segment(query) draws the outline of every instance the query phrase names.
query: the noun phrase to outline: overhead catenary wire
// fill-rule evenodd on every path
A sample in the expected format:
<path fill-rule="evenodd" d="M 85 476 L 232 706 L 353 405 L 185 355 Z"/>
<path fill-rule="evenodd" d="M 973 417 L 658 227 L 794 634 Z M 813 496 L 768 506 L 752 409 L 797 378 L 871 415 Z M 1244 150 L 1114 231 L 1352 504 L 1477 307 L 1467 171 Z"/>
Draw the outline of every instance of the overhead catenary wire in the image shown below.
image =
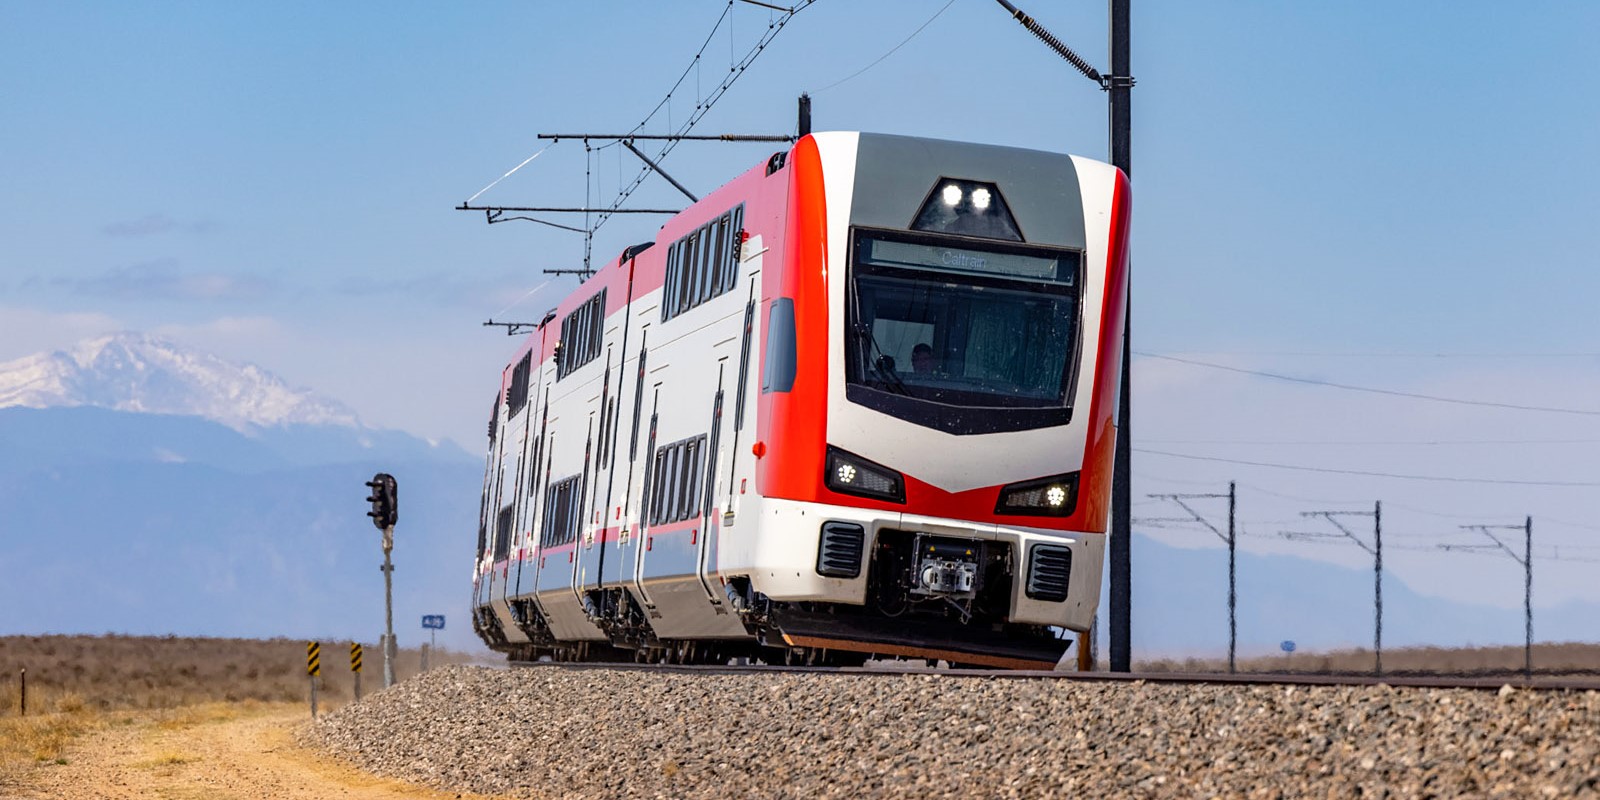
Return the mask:
<path fill-rule="evenodd" d="M 784 13 L 769 21 L 767 31 L 741 60 L 733 61 L 731 52 L 729 71 L 711 92 L 703 98 L 697 88 L 695 110 L 685 122 L 673 128 L 671 102 L 692 72 L 698 79 L 701 63 L 710 45 L 726 21 L 732 34 L 731 12 L 736 0 L 727 0 L 713 26 L 691 60 L 656 106 L 634 128 L 630 134 L 638 134 L 665 109 L 670 138 L 654 159 L 659 162 L 675 147 L 680 137 L 688 132 L 726 92 L 796 13 L 812 4 L 816 0 L 804 0 L 788 8 L 753 0 L 738 1 Z M 598 210 L 598 219 L 591 219 L 588 201 L 582 209 L 553 208 L 544 210 L 585 213 L 585 224 L 582 232 L 585 237 L 583 270 L 555 270 L 583 275 L 592 274 L 592 239 L 596 231 L 615 214 L 628 212 L 620 207 L 653 170 L 646 166 L 627 186 L 623 187 L 620 172 L 618 178 L 619 190 L 615 200 L 608 207 Z M 531 221 L 569 230 L 573 228 L 530 217 L 500 217 L 497 212 L 532 209 L 478 209 L 469 207 L 472 201 L 535 159 L 556 142 L 548 145 L 480 190 L 460 206 L 457 210 L 485 210 L 491 223 L 515 219 Z M 616 146 L 621 142 L 614 140 L 597 146 L 586 141 L 586 199 L 595 189 L 593 173 L 593 152 Z M 735 142 L 745 137 L 716 137 Z"/>
<path fill-rule="evenodd" d="M 1192 460 L 1217 462 L 1259 467 L 1322 473 L 1339 474 L 1409 480 L 1457 483 L 1559 487 L 1600 487 L 1600 481 L 1543 481 L 1421 475 L 1321 467 L 1256 461 L 1181 453 L 1143 448 L 1135 448 L 1135 452 Z"/>
<path fill-rule="evenodd" d="M 1600 352 L 1420 352 L 1366 351 L 1278 351 L 1256 350 L 1206 350 L 1202 351 L 1172 351 L 1165 355 L 1186 357 L 1207 356 L 1299 357 L 1314 358 L 1372 358 L 1427 359 L 1576 358 L 1600 358 Z"/>
<path fill-rule="evenodd" d="M 1348 384 L 1318 379 L 1300 377 L 1261 370 L 1255 370 L 1143 351 L 1134 351 L 1136 356 L 1237 373 L 1269 378 L 1284 381 L 1353 391 L 1460 405 L 1516 410 L 1600 417 L 1600 410 L 1540 406 L 1466 399 Z"/>
<path fill-rule="evenodd" d="M 676 147 L 681 136 L 688 133 L 711 109 L 795 15 L 811 5 L 816 0 L 802 0 L 769 23 L 767 30 L 752 48 L 736 63 L 730 66 L 729 71 L 717 85 L 703 97 L 698 96 L 694 110 L 685 121 L 672 130 L 672 136 L 653 157 L 658 164 Z M 667 107 L 670 127 L 670 102 L 674 94 L 690 73 L 696 70 L 707 48 L 724 21 L 728 19 L 734 0 L 728 0 L 722 14 L 690 63 L 660 103 L 636 126 L 635 131 L 642 130 L 662 107 Z M 612 209 L 619 208 L 654 170 L 646 166 L 621 190 L 611 204 Z M 611 212 L 602 212 L 591 228 L 591 235 L 611 219 Z"/>
<path fill-rule="evenodd" d="M 1268 446 L 1385 446 L 1526 445 L 1568 445 L 1600 443 L 1600 439 L 1590 438 L 1562 438 L 1558 439 L 1410 439 L 1360 440 L 1298 439 L 1142 439 L 1142 443 L 1153 444 Z"/>
<path fill-rule="evenodd" d="M 950 0 L 904 39 L 873 61 L 849 75 L 812 92 L 813 95 L 829 90 L 853 79 L 866 72 L 891 56 L 905 45 L 911 41 L 936 20 L 948 9 L 954 4 L 955 0 Z"/>
<path fill-rule="evenodd" d="M 1279 491 L 1256 484 L 1240 481 L 1237 485 L 1242 488 L 1284 500 L 1316 503 L 1326 505 L 1347 505 L 1354 506 L 1365 505 L 1366 501 L 1307 496 Z M 1480 513 L 1445 512 L 1402 503 L 1388 502 L 1387 507 L 1413 513 L 1445 519 L 1481 519 L 1484 515 Z M 1215 485 L 1215 480 L 1191 480 L 1152 475 L 1141 471 L 1134 476 L 1142 481 L 1196 485 Z M 1600 531 L 1600 525 L 1595 525 L 1541 516 L 1541 524 L 1587 530 Z M 1439 534 L 1412 534 L 1403 532 L 1392 534 L 1400 537 L 1441 538 L 1460 535 L 1459 533 Z M 1565 544 L 1560 546 L 1575 549 L 1600 549 L 1600 544 Z"/>

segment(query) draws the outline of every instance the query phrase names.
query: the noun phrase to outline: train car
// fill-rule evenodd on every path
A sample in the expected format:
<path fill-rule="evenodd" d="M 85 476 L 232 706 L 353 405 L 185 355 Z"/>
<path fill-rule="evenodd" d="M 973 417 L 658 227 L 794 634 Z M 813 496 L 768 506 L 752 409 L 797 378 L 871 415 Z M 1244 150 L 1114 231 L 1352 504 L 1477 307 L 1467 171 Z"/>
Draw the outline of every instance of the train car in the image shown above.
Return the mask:
<path fill-rule="evenodd" d="M 1129 190 L 1124 174 L 1101 161 L 1033 150 L 867 133 L 809 134 L 665 222 L 654 241 L 626 248 L 558 305 L 512 356 L 498 384 L 491 418 L 474 582 L 474 627 L 490 646 L 519 659 L 703 662 L 742 657 L 772 662 L 851 664 L 878 654 L 1008 668 L 1052 668 L 1095 617 L 1103 564 L 1125 307 Z"/>

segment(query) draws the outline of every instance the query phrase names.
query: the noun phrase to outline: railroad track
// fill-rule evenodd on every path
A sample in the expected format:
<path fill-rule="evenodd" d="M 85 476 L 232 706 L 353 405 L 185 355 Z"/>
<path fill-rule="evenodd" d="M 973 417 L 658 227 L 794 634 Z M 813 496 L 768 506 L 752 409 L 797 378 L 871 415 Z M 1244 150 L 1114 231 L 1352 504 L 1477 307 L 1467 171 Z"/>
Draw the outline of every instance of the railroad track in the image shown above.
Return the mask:
<path fill-rule="evenodd" d="M 1497 690 L 1507 685 L 1519 689 L 1600 691 L 1600 676 L 1536 675 L 1530 679 L 1521 675 L 1472 675 L 1464 676 L 1271 673 L 1200 673 L 1132 672 L 1128 673 L 903 667 L 892 661 L 883 666 L 835 667 L 771 665 L 693 665 L 643 664 L 627 662 L 541 662 L 511 661 L 509 666 L 520 669 L 623 670 L 670 673 L 715 674 L 798 673 L 869 677 L 901 675 L 934 675 L 953 678 L 1022 679 L 1120 683 L 1158 683 L 1226 685 L 1341 686 L 1376 686 Z"/>

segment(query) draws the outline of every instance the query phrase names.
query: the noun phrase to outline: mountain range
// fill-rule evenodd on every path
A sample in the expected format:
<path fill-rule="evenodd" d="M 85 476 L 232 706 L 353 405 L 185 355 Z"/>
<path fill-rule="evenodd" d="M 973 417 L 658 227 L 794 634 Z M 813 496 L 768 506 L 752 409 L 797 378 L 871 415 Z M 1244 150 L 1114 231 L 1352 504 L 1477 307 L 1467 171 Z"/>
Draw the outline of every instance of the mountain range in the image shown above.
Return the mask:
<path fill-rule="evenodd" d="M 482 462 L 452 443 L 433 444 L 401 432 L 366 427 L 347 406 L 285 382 L 259 367 L 234 363 L 143 334 L 125 333 L 91 339 L 69 349 L 0 363 L 0 634 L 37 632 L 349 637 L 375 642 L 384 620 L 380 535 L 366 517 L 366 480 L 380 470 L 398 477 L 402 499 L 394 553 L 396 627 L 402 644 L 416 644 L 421 614 L 446 614 L 448 626 L 439 643 L 461 648 L 478 647 L 465 618 Z"/>
<path fill-rule="evenodd" d="M 141 413 L 193 416 L 211 420 L 238 430 L 276 426 L 305 425 L 359 426 L 357 415 L 344 405 L 286 385 L 281 379 L 254 365 L 235 364 L 140 333 L 123 332 L 90 339 L 64 351 L 46 352 L 0 364 L 0 408 L 15 407 L 40 408 L 93 407 Z"/>

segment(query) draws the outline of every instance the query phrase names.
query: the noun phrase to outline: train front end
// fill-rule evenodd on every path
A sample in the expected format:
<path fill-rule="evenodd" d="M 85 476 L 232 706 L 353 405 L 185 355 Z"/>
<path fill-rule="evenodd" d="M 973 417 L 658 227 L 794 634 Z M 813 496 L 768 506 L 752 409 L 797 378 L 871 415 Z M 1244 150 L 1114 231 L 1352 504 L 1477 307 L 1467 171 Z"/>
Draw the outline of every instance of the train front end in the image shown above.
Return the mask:
<path fill-rule="evenodd" d="M 1129 192 L 1125 175 L 1101 162 L 1040 151 L 872 134 L 826 133 L 803 139 L 789 155 L 789 204 L 781 273 L 762 276 L 764 342 L 758 467 L 762 536 L 747 545 L 751 588 L 771 603 L 770 624 L 790 647 L 906 655 L 1001 667 L 1050 667 L 1094 620 L 1100 590 L 1110 489 L 1124 319 Z M 725 540 L 725 564 L 741 547 Z"/>

